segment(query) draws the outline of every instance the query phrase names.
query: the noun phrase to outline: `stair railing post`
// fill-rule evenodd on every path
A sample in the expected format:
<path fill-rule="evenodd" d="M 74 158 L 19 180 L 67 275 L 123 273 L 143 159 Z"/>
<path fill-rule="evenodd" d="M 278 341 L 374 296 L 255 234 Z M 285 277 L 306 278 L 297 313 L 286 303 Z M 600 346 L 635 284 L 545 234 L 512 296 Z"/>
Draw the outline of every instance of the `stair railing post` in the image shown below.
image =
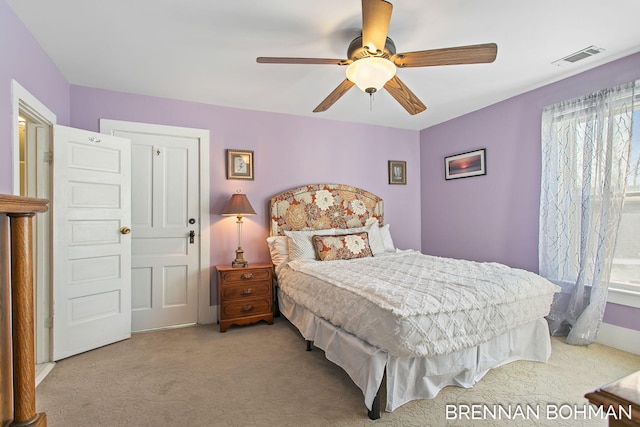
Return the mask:
<path fill-rule="evenodd" d="M 13 367 L 14 409 L 13 425 L 26 426 L 46 426 L 46 414 L 36 414 L 35 370 L 33 280 L 32 218 L 36 213 L 20 213 L 8 215 L 10 219 L 11 251 L 11 283 Z"/>

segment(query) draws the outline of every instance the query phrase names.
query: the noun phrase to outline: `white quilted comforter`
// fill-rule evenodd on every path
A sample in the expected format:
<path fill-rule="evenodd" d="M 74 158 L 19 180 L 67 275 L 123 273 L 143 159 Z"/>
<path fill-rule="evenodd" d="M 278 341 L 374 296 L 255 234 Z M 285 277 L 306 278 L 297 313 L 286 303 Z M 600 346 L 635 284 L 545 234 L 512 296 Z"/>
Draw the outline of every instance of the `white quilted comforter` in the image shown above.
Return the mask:
<path fill-rule="evenodd" d="M 495 263 L 483 263 L 424 255 L 415 251 L 405 251 L 394 254 L 344 261 L 293 260 L 278 274 L 280 290 L 308 310 L 394 356 L 434 356 L 476 346 L 511 329 L 540 318 L 548 314 L 553 295 L 559 288 L 536 274 Z"/>

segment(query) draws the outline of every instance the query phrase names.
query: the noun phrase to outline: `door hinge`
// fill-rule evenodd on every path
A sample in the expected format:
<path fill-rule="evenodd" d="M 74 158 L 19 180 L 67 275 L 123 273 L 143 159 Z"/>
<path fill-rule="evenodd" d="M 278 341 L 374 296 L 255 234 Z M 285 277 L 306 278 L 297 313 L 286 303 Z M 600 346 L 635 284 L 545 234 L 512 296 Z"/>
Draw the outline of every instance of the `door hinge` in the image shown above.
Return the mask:
<path fill-rule="evenodd" d="M 51 318 L 45 318 L 44 321 L 44 327 L 47 328 L 52 328 L 53 326 L 53 319 Z"/>
<path fill-rule="evenodd" d="M 48 163 L 52 163 L 53 159 L 53 154 L 51 151 L 47 151 L 43 153 L 43 161 Z"/>

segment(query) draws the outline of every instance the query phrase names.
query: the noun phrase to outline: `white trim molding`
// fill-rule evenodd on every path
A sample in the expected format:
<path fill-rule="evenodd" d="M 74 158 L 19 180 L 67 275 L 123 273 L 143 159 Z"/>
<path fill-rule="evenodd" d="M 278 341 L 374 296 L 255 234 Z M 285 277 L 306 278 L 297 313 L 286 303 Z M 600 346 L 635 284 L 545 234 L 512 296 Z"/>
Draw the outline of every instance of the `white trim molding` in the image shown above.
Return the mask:
<path fill-rule="evenodd" d="M 640 355 L 640 331 L 638 331 L 606 323 L 602 323 L 599 329 L 596 341 L 597 343 L 639 355 Z"/>
<path fill-rule="evenodd" d="M 46 378 L 48 374 L 52 371 L 56 364 L 55 362 L 49 362 L 45 363 L 36 365 L 35 370 L 35 379 L 36 387 Z"/>
<path fill-rule="evenodd" d="M 622 285 L 617 285 L 611 284 L 608 290 L 607 302 L 622 305 L 628 306 L 636 308 L 640 308 L 640 288 L 636 286 L 632 287 L 622 287 Z"/>
<path fill-rule="evenodd" d="M 43 104 L 34 96 L 16 81 L 11 79 L 12 105 L 12 177 L 13 195 L 20 195 L 20 171 L 18 166 L 20 158 L 20 140 L 18 124 L 20 109 L 41 123 L 51 126 L 57 123 L 56 115 Z"/>

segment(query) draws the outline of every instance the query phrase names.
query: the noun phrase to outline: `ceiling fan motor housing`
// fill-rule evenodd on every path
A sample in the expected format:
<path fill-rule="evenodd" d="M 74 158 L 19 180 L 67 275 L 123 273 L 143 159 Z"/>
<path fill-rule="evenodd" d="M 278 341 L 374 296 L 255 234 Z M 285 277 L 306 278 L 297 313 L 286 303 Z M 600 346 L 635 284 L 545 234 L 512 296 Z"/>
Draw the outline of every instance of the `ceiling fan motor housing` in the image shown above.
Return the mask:
<path fill-rule="evenodd" d="M 366 57 L 377 56 L 382 57 L 388 59 L 396 53 L 396 47 L 392 39 L 388 37 L 386 39 L 384 50 L 375 54 L 371 53 L 363 44 L 362 39 L 362 35 L 353 39 L 348 48 L 347 55 L 349 59 L 354 61 Z"/>

